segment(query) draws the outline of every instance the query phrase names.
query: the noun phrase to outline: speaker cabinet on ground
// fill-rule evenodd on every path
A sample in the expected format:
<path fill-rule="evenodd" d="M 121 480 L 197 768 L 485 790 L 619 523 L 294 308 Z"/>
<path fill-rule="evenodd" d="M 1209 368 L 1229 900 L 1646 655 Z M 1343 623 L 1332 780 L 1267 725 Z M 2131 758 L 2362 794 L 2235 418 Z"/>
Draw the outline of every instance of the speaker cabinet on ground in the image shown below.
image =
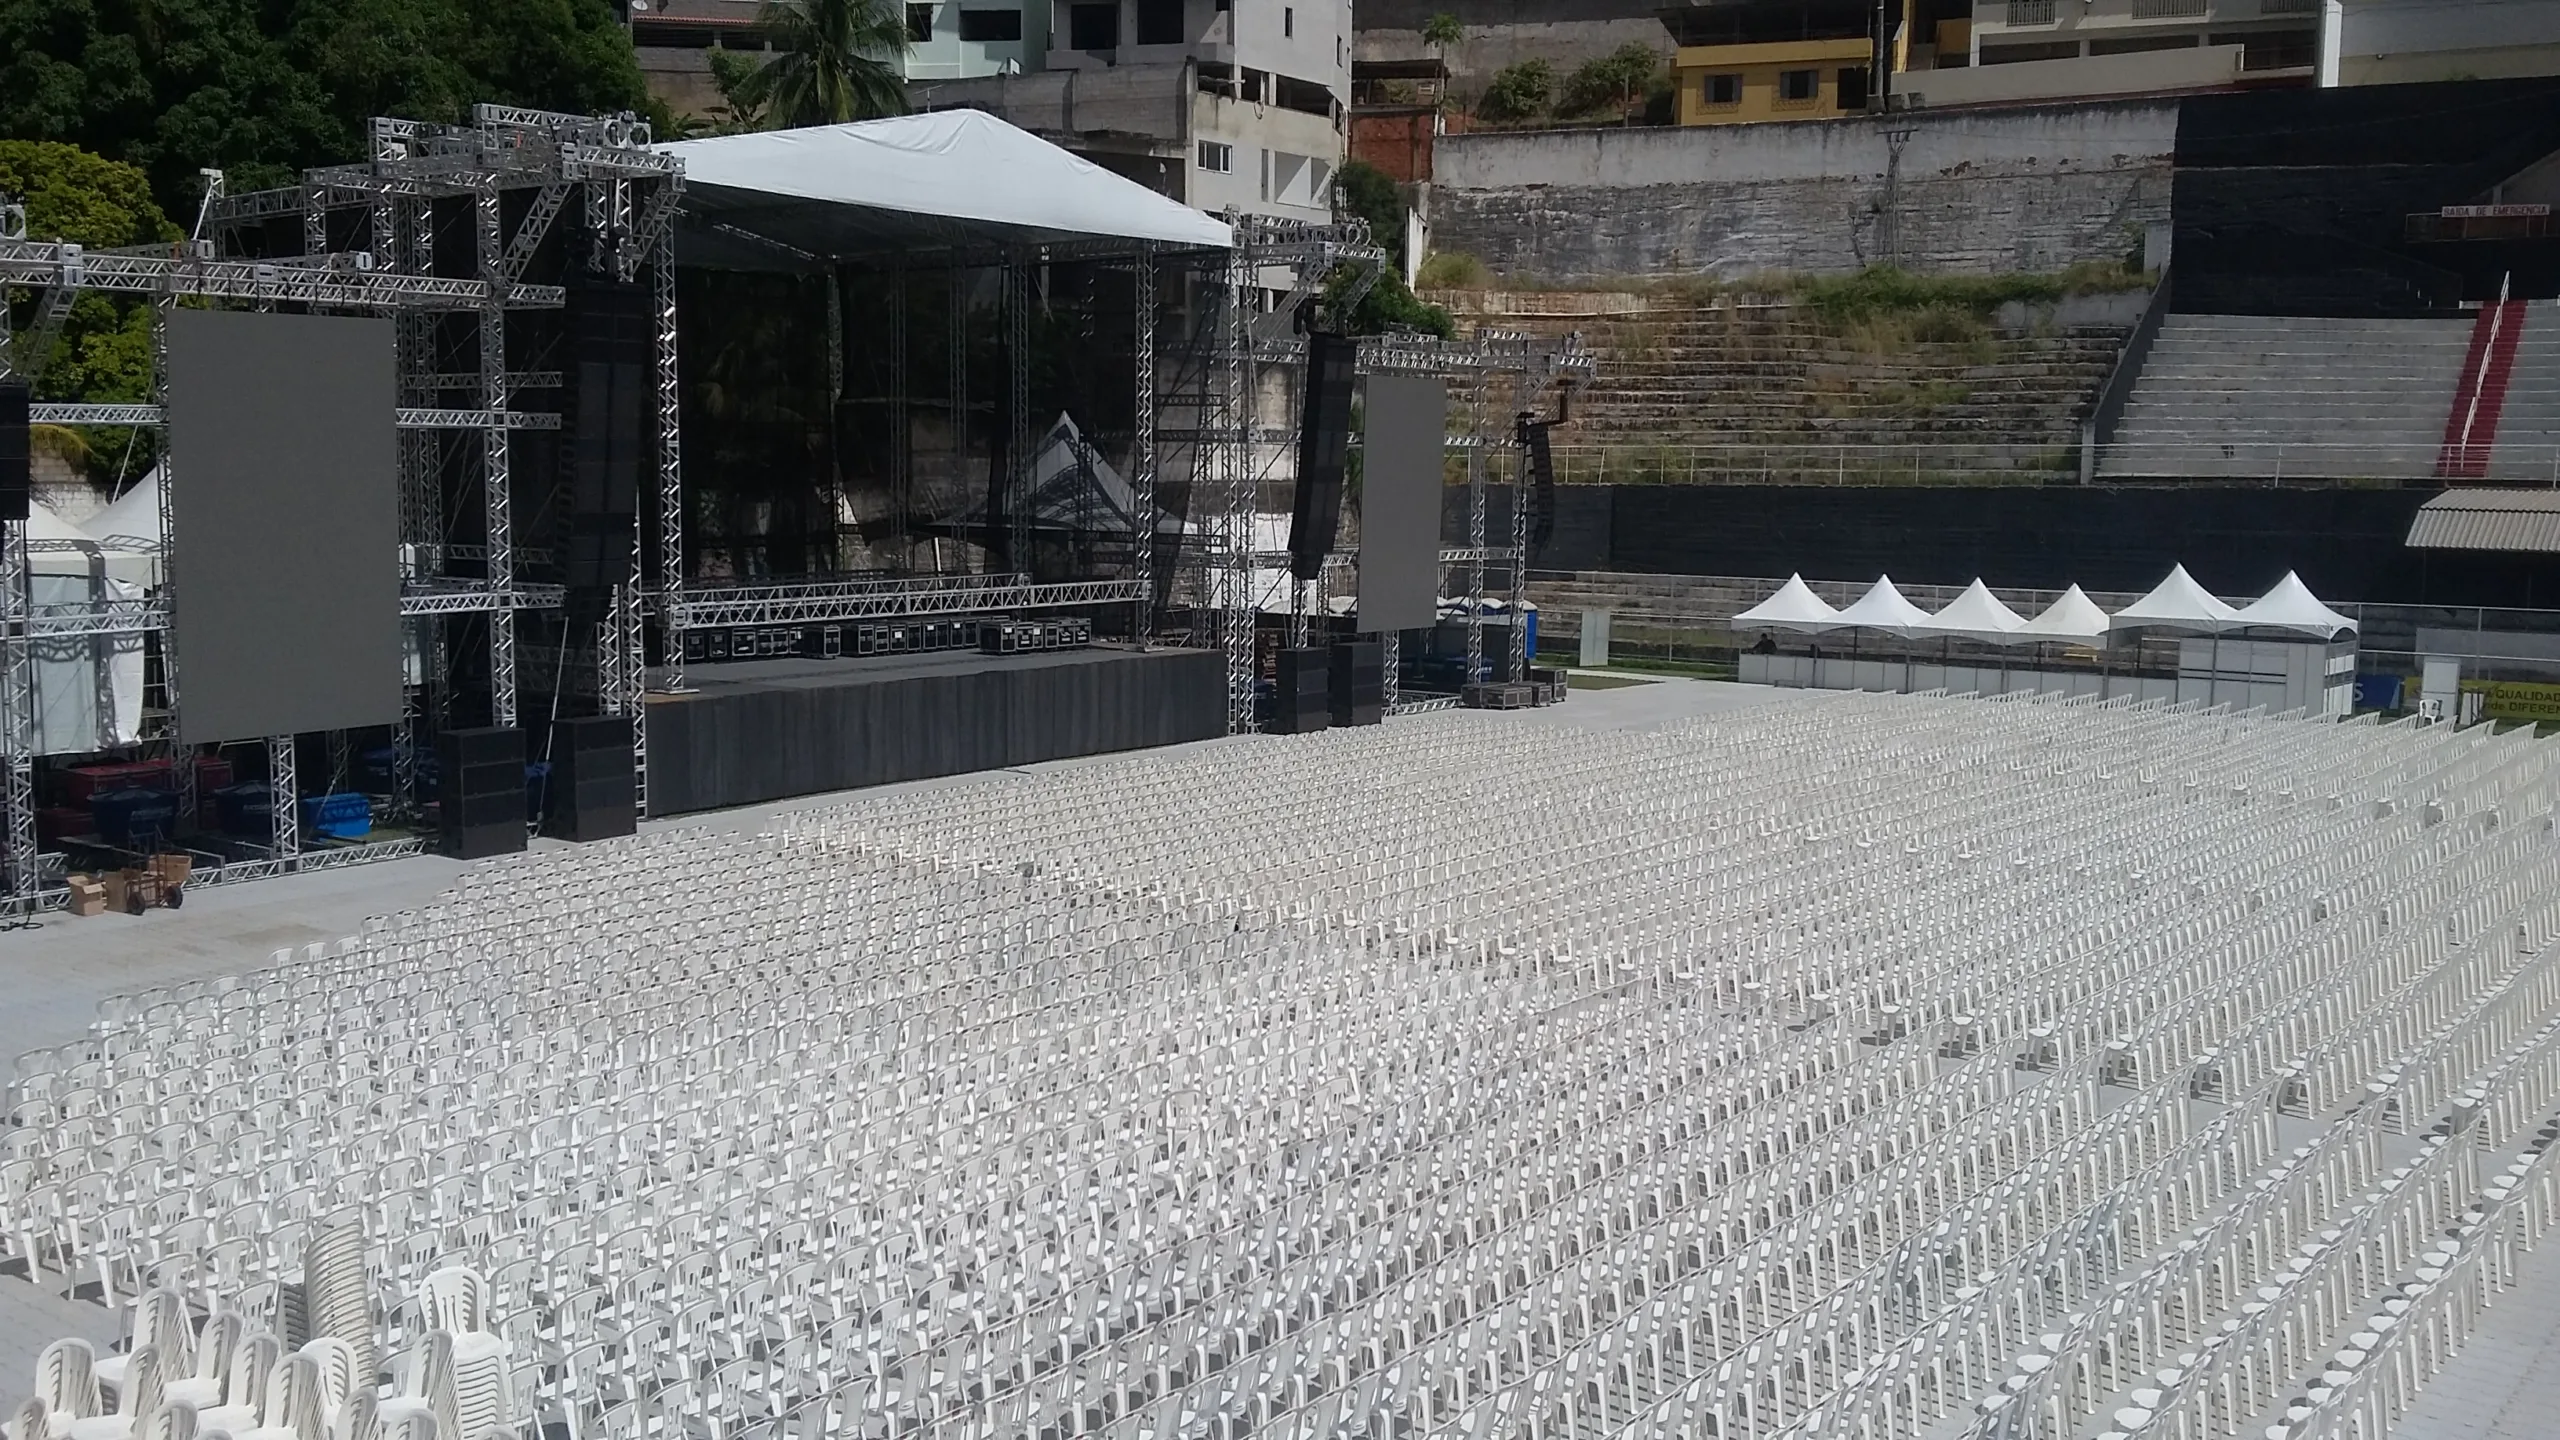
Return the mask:
<path fill-rule="evenodd" d="M 1373 640 L 1337 643 L 1330 649 L 1328 694 L 1332 724 L 1341 726 L 1381 724 L 1385 711 L 1386 697 L 1383 643 Z"/>
<path fill-rule="evenodd" d="M 26 521 L 31 514 L 30 390 L 23 382 L 0 382 L 0 520 Z"/>
<path fill-rule="evenodd" d="M 438 738 L 440 832 L 442 853 L 461 859 L 477 859 L 523 851 L 526 847 L 526 783 L 523 732 L 506 726 L 444 731 Z"/>
<path fill-rule="evenodd" d="M 1345 336 L 1319 332 L 1308 336 L 1307 380 L 1302 411 L 1297 474 L 1289 545 L 1292 574 L 1299 580 L 1316 580 L 1336 539 L 1347 463 L 1357 351 L 1356 341 Z"/>
<path fill-rule="evenodd" d="M 548 800 L 541 830 L 546 835 L 579 843 L 631 835 L 637 830 L 632 722 L 626 717 L 607 716 L 556 722 L 552 731 Z"/>
<path fill-rule="evenodd" d="M 1326 729 L 1332 721 L 1329 694 L 1329 653 L 1322 648 L 1283 649 L 1276 653 L 1272 728 L 1275 733 L 1309 733 Z"/>

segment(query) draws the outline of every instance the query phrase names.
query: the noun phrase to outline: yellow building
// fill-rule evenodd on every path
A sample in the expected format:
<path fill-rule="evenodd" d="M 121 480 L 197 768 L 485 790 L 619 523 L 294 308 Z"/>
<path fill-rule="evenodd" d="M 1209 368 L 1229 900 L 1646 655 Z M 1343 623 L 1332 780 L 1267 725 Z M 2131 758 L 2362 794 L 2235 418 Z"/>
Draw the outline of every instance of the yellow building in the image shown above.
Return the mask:
<path fill-rule="evenodd" d="M 1862 37 L 1770 43 L 1679 47 L 1674 64 L 1678 87 L 1678 122 L 1683 125 L 1710 125 L 1824 117 L 1866 111 L 1871 78 L 1871 42 Z"/>
<path fill-rule="evenodd" d="M 1875 84 L 1878 28 L 1888 29 L 1889 62 L 1900 68 L 1906 13 L 1914 0 L 1865 0 L 1694 0 L 1660 12 L 1678 46 L 1673 67 L 1678 86 L 1677 119 L 1686 126 L 1819 118 L 1866 113 Z M 1880 14 L 1896 23 L 1880 27 Z"/>

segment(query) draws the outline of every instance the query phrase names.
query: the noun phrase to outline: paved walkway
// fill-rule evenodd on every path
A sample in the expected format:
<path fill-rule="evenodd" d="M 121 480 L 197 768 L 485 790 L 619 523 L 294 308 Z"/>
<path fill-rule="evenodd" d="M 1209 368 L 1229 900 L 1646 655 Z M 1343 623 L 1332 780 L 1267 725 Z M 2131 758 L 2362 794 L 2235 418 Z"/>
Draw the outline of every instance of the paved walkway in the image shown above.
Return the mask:
<path fill-rule="evenodd" d="M 2495 1298 L 2480 1331 L 2418 1395 L 2415 1405 L 2393 1430 L 2394 1440 L 2545 1440 L 2560 1435 L 2560 1232 L 2555 1232 L 2521 1262 L 2519 1287 Z"/>

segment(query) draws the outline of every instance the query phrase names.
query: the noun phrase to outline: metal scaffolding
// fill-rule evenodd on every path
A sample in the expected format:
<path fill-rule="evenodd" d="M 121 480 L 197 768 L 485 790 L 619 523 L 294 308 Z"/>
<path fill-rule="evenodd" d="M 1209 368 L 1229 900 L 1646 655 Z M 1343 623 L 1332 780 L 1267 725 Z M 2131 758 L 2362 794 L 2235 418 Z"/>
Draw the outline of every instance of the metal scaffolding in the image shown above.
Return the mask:
<path fill-rule="evenodd" d="M 681 185 L 681 163 L 653 150 L 648 126 L 625 115 L 600 119 L 480 105 L 466 126 L 377 119 L 367 162 L 312 170 L 294 187 L 232 196 L 212 174 L 196 232 L 183 244 L 104 251 L 24 239 L 23 226 L 0 227 L 0 288 L 36 291 L 35 322 L 0 354 L 0 376 L 27 373 L 23 357 L 47 353 L 69 300 L 83 290 L 134 296 L 154 304 L 154 404 L 43 404 L 33 418 L 49 424 L 160 425 L 167 313 L 182 299 L 396 316 L 402 600 L 418 662 L 392 749 L 395 803 L 413 804 L 420 735 L 450 713 L 448 619 L 476 615 L 488 631 L 487 692 L 492 719 L 513 724 L 519 711 L 516 613 L 560 607 L 561 587 L 524 580 L 516 534 L 515 431 L 558 429 L 558 413 L 520 407 L 523 391 L 557 389 L 559 373 L 511 369 L 509 317 L 563 306 L 565 287 L 525 280 L 571 197 L 585 190 L 588 251 L 598 268 L 628 281 L 653 260 L 659 302 L 660 498 L 672 518 L 661 554 L 681 554 L 673 407 L 673 294 L 666 235 Z M 30 613 L 25 523 L 0 523 L 0 764 L 5 769 L 6 905 L 20 911 L 47 899 L 50 884 L 34 835 L 32 647 L 40 637 L 161 632 L 181 598 L 169 506 L 177 477 L 163 455 L 159 591 L 145 602 L 110 602 L 40 615 Z M 596 658 L 607 713 L 631 713 L 638 740 L 639 602 L 647 576 L 638 560 Z M 289 872 L 305 858 L 294 794 L 294 737 L 266 737 L 272 825 L 261 872 Z M 475 486 L 484 542 L 454 546 L 446 532 L 444 432 L 478 432 Z M 437 205 L 468 209 L 471 262 L 465 275 L 437 263 Z M 164 733 L 146 739 L 182 762 L 178 720 L 185 696 L 173 658 L 163 645 Z M 182 814 L 196 811 L 193 764 L 174 764 Z M 281 222 L 291 222 L 302 253 L 272 255 Z M 398 843 L 365 849 L 406 854 L 417 847 Z M 448 368 L 455 349 L 470 357 L 468 368 Z M 680 584 L 680 565 L 667 565 L 662 580 Z"/>

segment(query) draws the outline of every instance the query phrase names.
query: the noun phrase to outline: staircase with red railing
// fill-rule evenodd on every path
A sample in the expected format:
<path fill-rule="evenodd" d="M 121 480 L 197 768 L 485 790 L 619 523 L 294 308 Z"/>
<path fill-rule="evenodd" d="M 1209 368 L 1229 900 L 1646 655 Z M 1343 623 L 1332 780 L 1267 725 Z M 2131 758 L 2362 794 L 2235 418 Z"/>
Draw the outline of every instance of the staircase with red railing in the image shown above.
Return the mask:
<path fill-rule="evenodd" d="M 2487 476 L 2526 318 L 2525 304 L 2507 299 L 2503 285 L 2500 301 L 2483 306 L 2475 326 L 2460 383 L 2448 416 L 2436 474 L 2445 479 L 2481 479 Z"/>

